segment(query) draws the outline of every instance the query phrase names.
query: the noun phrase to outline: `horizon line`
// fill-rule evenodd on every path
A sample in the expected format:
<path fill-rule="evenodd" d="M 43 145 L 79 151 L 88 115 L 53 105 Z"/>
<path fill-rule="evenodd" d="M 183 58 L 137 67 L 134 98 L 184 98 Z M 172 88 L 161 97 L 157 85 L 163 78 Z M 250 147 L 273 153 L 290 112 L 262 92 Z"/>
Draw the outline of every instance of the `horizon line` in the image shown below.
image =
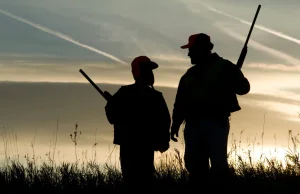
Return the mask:
<path fill-rule="evenodd" d="M 88 82 L 86 82 L 78 81 L 79 82 L 73 81 L 23 81 L 5 80 L 0 80 L 0 84 L 5 83 L 11 83 L 28 84 L 62 84 L 83 84 L 92 85 Z M 135 82 L 129 83 L 123 83 L 105 82 L 100 82 L 94 81 L 95 84 L 106 85 L 112 85 L 119 86 L 132 84 Z M 173 88 L 177 88 L 177 87 L 169 85 L 159 84 L 153 86 L 156 87 Z"/>

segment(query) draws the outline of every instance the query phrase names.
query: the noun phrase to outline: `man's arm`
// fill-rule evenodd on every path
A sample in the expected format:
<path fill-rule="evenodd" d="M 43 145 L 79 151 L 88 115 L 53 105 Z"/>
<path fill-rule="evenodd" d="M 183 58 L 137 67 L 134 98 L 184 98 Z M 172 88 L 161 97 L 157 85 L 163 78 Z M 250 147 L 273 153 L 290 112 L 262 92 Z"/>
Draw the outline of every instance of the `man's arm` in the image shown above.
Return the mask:
<path fill-rule="evenodd" d="M 241 70 L 237 66 L 230 62 L 230 71 L 231 83 L 233 90 L 233 92 L 239 95 L 244 95 L 250 92 L 250 83 L 246 77 L 244 75 Z"/>
<path fill-rule="evenodd" d="M 170 134 L 171 118 L 168 107 L 162 94 L 160 96 L 160 105 L 159 112 L 160 118 L 159 116 L 160 122 L 160 138 L 162 143 L 164 144 L 168 144 L 170 140 Z"/>
<path fill-rule="evenodd" d="M 184 105 L 186 90 L 184 82 L 184 76 L 182 76 L 179 83 L 176 96 L 175 98 L 175 102 L 173 108 L 172 120 L 171 133 L 171 139 L 176 142 L 177 140 L 174 138 L 175 134 L 178 138 L 178 133 L 180 126 L 183 122 L 185 118 L 184 117 Z"/>

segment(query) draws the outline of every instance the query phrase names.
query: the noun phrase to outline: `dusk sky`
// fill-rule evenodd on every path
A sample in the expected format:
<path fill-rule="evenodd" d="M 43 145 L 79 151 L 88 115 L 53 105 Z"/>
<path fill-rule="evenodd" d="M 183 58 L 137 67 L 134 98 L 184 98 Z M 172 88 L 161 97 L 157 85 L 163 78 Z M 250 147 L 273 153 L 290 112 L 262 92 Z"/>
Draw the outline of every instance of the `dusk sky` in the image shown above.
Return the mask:
<path fill-rule="evenodd" d="M 292 0 L 157 0 L 145 1 L 139 0 L 18 0 L 0 0 L 0 68 L 0 86 L 1 90 L 0 105 L 1 109 L 0 116 L 1 132 L 10 131 L 17 134 L 18 150 L 12 143 L 8 143 L 11 155 L 17 152 L 23 155 L 28 152 L 32 155 L 31 142 L 35 139 L 35 150 L 42 158 L 50 148 L 50 142 L 56 129 L 56 123 L 59 115 L 59 131 L 56 150 L 61 152 L 65 155 L 64 159 L 74 158 L 74 150 L 69 134 L 73 132 L 76 121 L 82 134 L 79 140 L 79 149 L 86 150 L 91 156 L 94 141 L 98 142 L 97 153 L 100 161 L 105 161 L 112 146 L 113 127 L 107 123 L 104 110 L 105 101 L 79 72 L 80 67 L 102 88 L 113 94 L 121 85 L 133 83 L 130 66 L 131 61 L 137 56 L 146 55 L 161 66 L 154 72 L 156 79 L 155 87 L 164 93 L 171 114 L 178 84 L 180 78 L 191 65 L 186 51 L 179 48 L 186 43 L 189 35 L 202 32 L 209 34 L 214 45 L 213 51 L 235 63 L 239 56 L 258 5 L 262 5 L 248 45 L 248 53 L 242 71 L 251 83 L 251 92 L 244 96 L 238 96 L 242 110 L 231 116 L 231 131 L 238 140 L 243 130 L 242 138 L 246 149 L 248 141 L 253 142 L 256 136 L 256 144 L 261 141 L 261 135 L 264 131 L 264 145 L 267 150 L 287 146 L 289 129 L 295 134 L 300 132 L 298 113 L 300 109 L 300 58 L 299 54 L 300 44 L 300 28 L 298 24 L 300 0 Z M 0 148 L 0 159 L 5 156 L 5 142 Z M 172 143 L 170 149 L 183 147 L 180 143 Z"/>

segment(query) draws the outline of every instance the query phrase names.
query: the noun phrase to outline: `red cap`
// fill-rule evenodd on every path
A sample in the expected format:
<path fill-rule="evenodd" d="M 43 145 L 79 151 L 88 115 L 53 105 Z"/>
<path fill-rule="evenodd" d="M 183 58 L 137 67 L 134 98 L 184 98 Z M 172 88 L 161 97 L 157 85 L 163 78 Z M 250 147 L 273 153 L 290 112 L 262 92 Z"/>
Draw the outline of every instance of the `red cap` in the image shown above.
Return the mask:
<path fill-rule="evenodd" d="M 154 69 L 158 68 L 158 64 L 152 61 L 146 56 L 139 56 L 137 57 L 133 60 L 131 64 L 133 76 L 136 78 L 140 76 L 140 69 L 141 65 L 145 66 L 151 70 Z"/>
<path fill-rule="evenodd" d="M 215 46 L 211 43 L 210 38 L 211 37 L 206 34 L 202 33 L 197 33 L 199 34 L 194 34 L 190 36 L 189 35 L 188 43 L 185 45 L 181 46 L 182 49 L 190 48 L 194 46 L 198 46 L 204 48 L 208 48 L 206 49 L 212 50 L 213 46 Z"/>

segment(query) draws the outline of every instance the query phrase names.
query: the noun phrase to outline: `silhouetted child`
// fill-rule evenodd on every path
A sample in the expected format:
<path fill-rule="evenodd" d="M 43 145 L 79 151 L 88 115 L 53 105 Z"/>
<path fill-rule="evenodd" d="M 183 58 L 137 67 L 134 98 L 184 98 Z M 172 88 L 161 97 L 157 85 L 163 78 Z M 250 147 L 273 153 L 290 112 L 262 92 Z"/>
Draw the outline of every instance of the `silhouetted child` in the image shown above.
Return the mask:
<path fill-rule="evenodd" d="M 133 76 L 135 80 L 135 83 L 121 87 L 112 97 L 107 103 L 105 108 L 107 118 L 110 123 L 114 125 L 114 144 L 120 145 L 120 161 L 123 178 L 128 189 L 134 190 L 141 189 L 144 191 L 148 191 L 153 183 L 155 170 L 154 165 L 154 152 L 157 151 L 164 152 L 169 148 L 170 134 L 170 128 L 171 120 L 168 108 L 161 92 L 158 91 L 153 88 L 154 80 L 154 75 L 152 70 L 157 68 L 158 65 L 145 56 L 139 56 L 134 59 L 131 64 Z"/>

